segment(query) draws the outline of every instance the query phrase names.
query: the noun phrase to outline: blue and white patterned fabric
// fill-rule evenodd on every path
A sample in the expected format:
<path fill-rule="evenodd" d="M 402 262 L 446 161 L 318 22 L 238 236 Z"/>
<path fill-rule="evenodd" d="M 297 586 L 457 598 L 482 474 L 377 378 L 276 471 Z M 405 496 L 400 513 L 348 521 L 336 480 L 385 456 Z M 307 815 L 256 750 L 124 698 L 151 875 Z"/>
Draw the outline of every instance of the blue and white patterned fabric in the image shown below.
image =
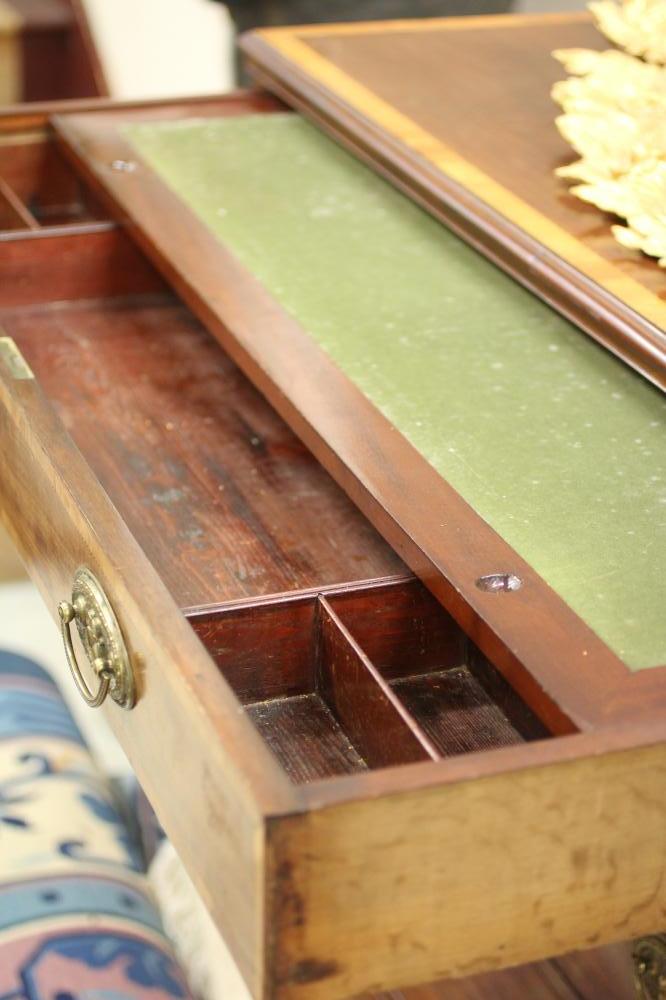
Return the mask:
<path fill-rule="evenodd" d="M 95 767 L 80 733 L 50 676 L 35 664 L 14 654 L 0 653 L 0 1000 L 190 1000 L 184 977 L 173 957 L 144 876 L 142 857 L 116 808 L 109 784 Z"/>

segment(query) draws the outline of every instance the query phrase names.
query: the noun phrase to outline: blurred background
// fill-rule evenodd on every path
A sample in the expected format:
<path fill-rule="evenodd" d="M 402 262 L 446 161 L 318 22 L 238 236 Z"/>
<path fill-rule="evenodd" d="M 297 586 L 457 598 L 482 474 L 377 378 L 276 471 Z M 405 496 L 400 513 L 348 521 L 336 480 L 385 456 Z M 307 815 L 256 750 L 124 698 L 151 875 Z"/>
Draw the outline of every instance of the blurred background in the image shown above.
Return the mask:
<path fill-rule="evenodd" d="M 78 97 L 109 96 L 117 100 L 183 96 L 231 90 L 240 74 L 234 55 L 234 37 L 238 33 L 259 25 L 490 13 L 583 9 L 583 0 L 361 0 L 230 0 L 226 5 L 214 0 L 0 0 L 0 104 Z"/>

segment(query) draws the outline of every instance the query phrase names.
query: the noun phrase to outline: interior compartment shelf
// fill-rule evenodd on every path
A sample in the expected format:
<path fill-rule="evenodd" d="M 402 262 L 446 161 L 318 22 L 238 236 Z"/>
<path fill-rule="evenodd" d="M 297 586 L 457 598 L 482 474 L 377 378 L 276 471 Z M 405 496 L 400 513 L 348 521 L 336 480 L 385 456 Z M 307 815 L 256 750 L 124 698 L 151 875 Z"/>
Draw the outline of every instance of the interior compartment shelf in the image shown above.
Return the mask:
<path fill-rule="evenodd" d="M 189 612 L 189 620 L 244 705 L 253 722 L 292 780 L 299 783 L 360 771 L 499 748 L 549 737 L 549 732 L 426 589 L 412 577 L 329 589 L 324 593 L 284 595 L 273 600 Z"/>

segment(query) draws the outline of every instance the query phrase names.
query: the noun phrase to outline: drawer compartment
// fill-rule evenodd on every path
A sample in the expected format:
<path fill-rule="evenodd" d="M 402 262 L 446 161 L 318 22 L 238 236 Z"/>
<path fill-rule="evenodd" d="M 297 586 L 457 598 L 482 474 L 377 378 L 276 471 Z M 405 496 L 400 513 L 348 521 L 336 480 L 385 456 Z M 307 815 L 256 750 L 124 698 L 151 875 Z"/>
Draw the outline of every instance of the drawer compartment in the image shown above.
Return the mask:
<path fill-rule="evenodd" d="M 188 618 L 244 706 L 252 721 L 293 782 L 297 783 L 418 761 L 431 760 L 546 738 L 549 733 L 454 621 L 415 579 L 405 579 L 241 606 L 191 612 Z"/>
<path fill-rule="evenodd" d="M 38 230 L 42 228 L 76 225 L 106 218 L 90 191 L 60 153 L 54 140 L 46 132 L 38 131 L 0 142 L 0 230 Z"/>

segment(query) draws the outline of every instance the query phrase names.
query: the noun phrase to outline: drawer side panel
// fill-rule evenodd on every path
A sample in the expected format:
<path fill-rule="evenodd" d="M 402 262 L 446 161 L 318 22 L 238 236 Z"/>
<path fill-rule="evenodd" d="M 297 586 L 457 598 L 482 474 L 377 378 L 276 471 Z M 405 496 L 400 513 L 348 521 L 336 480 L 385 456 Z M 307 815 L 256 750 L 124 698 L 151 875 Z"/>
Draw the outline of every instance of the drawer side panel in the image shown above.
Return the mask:
<path fill-rule="evenodd" d="M 84 564 L 98 577 L 116 611 L 135 672 L 139 693 L 137 706 L 129 713 L 113 705 L 104 709 L 166 829 L 217 920 L 252 990 L 261 996 L 263 880 L 263 811 L 288 808 L 294 793 L 239 708 L 229 689 L 59 422 L 35 380 L 14 380 L 0 363 L 0 511 L 31 573 L 55 617 L 58 601 L 69 597 L 75 569 Z"/>

